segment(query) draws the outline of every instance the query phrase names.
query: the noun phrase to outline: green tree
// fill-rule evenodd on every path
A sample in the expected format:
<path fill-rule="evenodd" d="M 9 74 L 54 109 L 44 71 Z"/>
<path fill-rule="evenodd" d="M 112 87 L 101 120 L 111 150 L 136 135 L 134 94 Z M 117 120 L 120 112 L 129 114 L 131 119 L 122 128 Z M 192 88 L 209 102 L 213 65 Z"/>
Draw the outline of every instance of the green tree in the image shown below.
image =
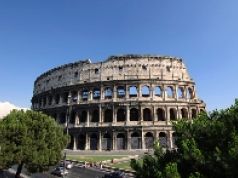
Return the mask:
<path fill-rule="evenodd" d="M 177 150 L 168 150 L 163 152 L 159 145 L 155 144 L 153 155 L 145 155 L 142 162 L 136 161 L 135 160 L 131 162 L 131 166 L 136 172 L 136 178 L 159 178 L 157 177 L 174 178 L 179 177 L 186 178 L 208 178 L 212 177 L 221 178 L 238 178 L 238 171 L 237 167 L 238 163 L 238 100 L 236 100 L 234 105 L 224 110 L 217 111 L 216 110 L 209 114 L 203 113 L 197 118 L 190 121 L 185 121 L 183 120 L 173 123 L 177 138 L 176 140 Z"/>
<path fill-rule="evenodd" d="M 0 122 L 0 170 L 5 169 L 17 164 L 18 166 L 17 171 L 15 177 L 20 177 L 21 171 L 23 166 L 27 168 L 29 172 L 33 173 L 36 172 L 41 172 L 49 169 L 49 165 L 50 166 L 57 164 L 62 157 L 62 151 L 65 147 L 67 143 L 67 137 L 64 133 L 62 127 L 55 122 L 54 119 L 40 112 L 30 111 L 31 110 L 26 111 L 20 110 L 22 111 L 13 110 L 12 112 L 3 118 Z"/>

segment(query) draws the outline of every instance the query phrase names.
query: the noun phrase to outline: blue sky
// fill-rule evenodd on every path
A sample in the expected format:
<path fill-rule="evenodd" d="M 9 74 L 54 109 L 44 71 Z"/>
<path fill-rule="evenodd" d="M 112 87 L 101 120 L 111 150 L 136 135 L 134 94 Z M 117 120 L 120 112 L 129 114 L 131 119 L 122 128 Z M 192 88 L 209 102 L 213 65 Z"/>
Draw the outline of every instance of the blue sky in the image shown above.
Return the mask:
<path fill-rule="evenodd" d="M 94 62 L 104 59 L 111 55 L 132 53 L 141 54 L 156 54 L 182 57 L 192 77 L 196 83 L 199 97 L 207 103 L 207 109 L 224 108 L 232 104 L 238 95 L 238 10 L 238 0 L 232 0 L 201 0 L 197 1 L 185 0 L 108 0 L 76 0 L 64 1 L 58 0 L 24 1 L 6 1 L 0 0 L 0 101 L 8 101 L 18 106 L 25 107 L 30 107 L 34 80 L 39 75 L 47 70 L 62 64 L 81 59 L 89 58 Z"/>

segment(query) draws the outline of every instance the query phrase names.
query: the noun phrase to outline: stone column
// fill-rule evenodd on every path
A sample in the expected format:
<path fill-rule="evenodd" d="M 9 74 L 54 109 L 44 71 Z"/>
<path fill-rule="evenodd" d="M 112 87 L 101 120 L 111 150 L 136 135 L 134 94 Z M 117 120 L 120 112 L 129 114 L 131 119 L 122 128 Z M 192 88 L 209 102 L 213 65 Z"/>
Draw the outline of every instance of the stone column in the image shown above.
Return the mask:
<path fill-rule="evenodd" d="M 116 123 L 117 117 L 117 111 L 115 106 L 113 104 L 113 123 Z"/>
<path fill-rule="evenodd" d="M 87 112 L 87 116 L 86 125 L 89 126 L 90 118 L 90 113 L 88 109 Z"/>
<path fill-rule="evenodd" d="M 115 100 L 117 97 L 117 88 L 114 84 L 113 89 L 113 99 Z"/>
<path fill-rule="evenodd" d="M 150 91 L 149 89 L 150 93 L 150 97 L 153 101 L 154 97 L 154 89 L 153 85 L 150 85 Z"/>
<path fill-rule="evenodd" d="M 138 98 L 142 97 L 142 95 L 141 92 L 142 94 L 141 89 L 141 85 L 137 85 L 137 92 Z"/>
<path fill-rule="evenodd" d="M 140 105 L 139 107 L 139 120 L 140 122 L 143 121 L 144 117 L 143 119 L 143 109 Z"/>
<path fill-rule="evenodd" d="M 78 139 L 76 138 L 79 136 L 75 135 L 72 137 L 74 137 L 73 140 L 74 138 L 73 149 L 73 150 L 77 150 L 77 143 Z"/>
<path fill-rule="evenodd" d="M 130 121 L 130 110 L 128 104 L 126 107 L 126 122 L 129 123 Z"/>
<path fill-rule="evenodd" d="M 101 86 L 100 91 L 100 97 L 102 101 L 104 98 L 104 88 L 105 87 Z"/>
<path fill-rule="evenodd" d="M 145 147 L 144 133 L 142 128 L 141 134 L 141 138 L 142 142 L 141 141 L 142 145 L 142 148 L 144 151 Z"/>
<path fill-rule="evenodd" d="M 116 144 L 115 146 L 116 143 L 115 134 L 113 130 L 112 132 L 112 150 L 116 150 Z"/>
<path fill-rule="evenodd" d="M 168 125 L 170 122 L 170 108 L 166 106 L 166 112 L 165 110 L 166 114 L 166 119 Z"/>
<path fill-rule="evenodd" d="M 127 145 L 126 143 L 127 150 L 130 150 L 131 148 L 131 140 L 130 133 L 127 129 Z"/>
<path fill-rule="evenodd" d="M 101 145 L 102 147 L 102 142 L 101 138 L 102 140 L 101 131 L 99 131 L 98 134 L 98 140 L 99 138 L 98 146 L 98 150 L 101 151 L 102 150 Z"/>
<path fill-rule="evenodd" d="M 102 112 L 101 103 L 99 106 L 99 124 L 103 123 L 102 122 Z"/>
<path fill-rule="evenodd" d="M 80 95 L 81 97 L 81 93 L 80 89 L 77 93 L 77 104 L 79 104 L 81 99 Z"/>
<path fill-rule="evenodd" d="M 163 85 L 161 87 L 162 92 L 161 90 L 162 94 L 162 97 L 164 101 L 166 98 L 166 87 L 167 86 Z"/>
<path fill-rule="evenodd" d="M 125 89 L 126 95 L 126 99 L 129 99 L 129 86 L 126 85 Z"/>
<path fill-rule="evenodd" d="M 172 149 L 173 147 L 172 134 L 172 132 L 170 130 L 168 133 L 168 138 L 169 136 L 168 141 L 168 148 Z"/>
<path fill-rule="evenodd" d="M 90 139 L 88 133 L 86 133 L 85 138 L 86 136 L 85 141 L 85 150 L 89 150 L 90 148 Z"/>
<path fill-rule="evenodd" d="M 175 94 L 174 92 L 176 101 L 178 100 L 178 85 L 175 85 L 175 91 L 174 89 Z"/>
<path fill-rule="evenodd" d="M 75 114 L 75 121 L 74 125 L 79 125 L 79 113 L 77 111 Z"/>
<path fill-rule="evenodd" d="M 154 105 L 152 109 L 153 109 L 153 122 L 158 121 L 157 115 L 156 112 L 156 107 Z"/>

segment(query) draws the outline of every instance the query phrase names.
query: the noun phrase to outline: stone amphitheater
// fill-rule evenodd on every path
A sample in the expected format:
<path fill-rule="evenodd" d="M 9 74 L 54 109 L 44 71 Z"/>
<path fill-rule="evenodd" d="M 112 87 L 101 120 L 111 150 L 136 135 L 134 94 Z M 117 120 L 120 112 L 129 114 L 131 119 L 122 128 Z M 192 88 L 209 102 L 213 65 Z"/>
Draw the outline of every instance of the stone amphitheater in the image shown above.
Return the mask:
<path fill-rule="evenodd" d="M 181 58 L 166 56 L 138 55 L 123 55 L 121 56 L 112 56 L 102 62 L 92 63 L 89 59 L 63 65 L 52 69 L 44 73 L 37 78 L 34 84 L 34 88 L 32 100 L 32 107 L 34 110 L 41 111 L 51 116 L 64 127 L 66 132 L 72 137 L 68 149 L 79 150 L 146 150 L 151 149 L 155 140 L 159 140 L 160 144 L 165 148 L 172 149 L 176 147 L 174 143 L 176 138 L 176 134 L 172 129 L 172 121 L 183 119 L 191 120 L 201 112 L 205 112 L 205 103 L 199 99 L 196 93 L 195 83 L 189 75 L 186 67 Z"/>

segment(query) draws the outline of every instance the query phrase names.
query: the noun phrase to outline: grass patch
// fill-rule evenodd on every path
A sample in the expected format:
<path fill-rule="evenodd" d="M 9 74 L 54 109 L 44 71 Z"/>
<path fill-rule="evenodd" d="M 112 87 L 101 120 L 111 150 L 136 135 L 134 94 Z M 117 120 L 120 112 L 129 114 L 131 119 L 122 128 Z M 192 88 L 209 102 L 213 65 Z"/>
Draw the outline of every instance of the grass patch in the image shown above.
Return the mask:
<path fill-rule="evenodd" d="M 124 162 L 116 163 L 112 165 L 113 167 L 125 169 L 129 170 L 133 170 L 132 169 L 130 165 L 130 161 L 126 162 Z"/>
<path fill-rule="evenodd" d="M 98 162 L 108 160 L 116 159 L 120 158 L 127 157 L 127 155 L 121 156 L 123 155 L 117 155 L 119 156 L 115 155 L 111 156 L 103 155 L 95 155 L 91 156 L 89 155 L 85 156 L 71 155 L 67 155 L 67 159 L 72 160 L 82 161 L 91 162 Z"/>

